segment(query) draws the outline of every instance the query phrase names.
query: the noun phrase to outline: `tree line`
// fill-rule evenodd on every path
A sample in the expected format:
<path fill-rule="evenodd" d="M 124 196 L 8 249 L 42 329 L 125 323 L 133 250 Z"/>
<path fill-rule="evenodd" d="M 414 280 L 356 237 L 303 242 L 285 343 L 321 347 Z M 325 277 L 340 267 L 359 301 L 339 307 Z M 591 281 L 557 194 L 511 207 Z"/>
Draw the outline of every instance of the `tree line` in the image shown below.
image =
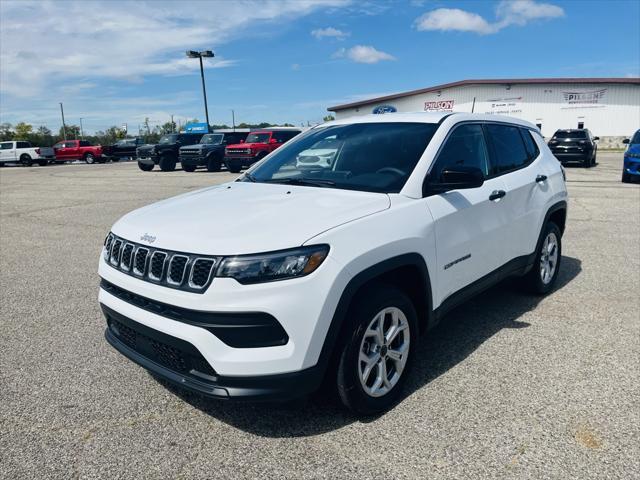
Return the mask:
<path fill-rule="evenodd" d="M 67 125 L 64 131 L 62 126 L 56 133 L 44 125 L 34 129 L 33 125 L 23 122 L 13 125 L 7 122 L 0 124 L 0 141 L 22 140 L 29 141 L 32 145 L 41 147 L 50 146 L 65 138 L 66 131 L 66 139 L 83 139 L 99 145 L 106 145 L 114 143 L 118 140 L 130 137 L 142 137 L 146 143 L 157 143 L 162 135 L 178 132 L 180 127 L 174 122 L 169 122 L 151 127 L 147 122 L 141 124 L 139 132 L 126 132 L 116 126 L 112 126 L 103 131 L 97 131 L 93 134 L 83 134 L 79 126 L 73 124 Z M 279 126 L 286 126 L 293 127 L 294 125 L 288 123 L 278 125 L 265 122 L 254 124 L 242 122 L 234 128 L 265 128 Z M 232 128 L 224 123 L 220 125 L 210 125 L 211 130 Z M 198 119 L 193 119 L 185 123 L 198 123 Z"/>

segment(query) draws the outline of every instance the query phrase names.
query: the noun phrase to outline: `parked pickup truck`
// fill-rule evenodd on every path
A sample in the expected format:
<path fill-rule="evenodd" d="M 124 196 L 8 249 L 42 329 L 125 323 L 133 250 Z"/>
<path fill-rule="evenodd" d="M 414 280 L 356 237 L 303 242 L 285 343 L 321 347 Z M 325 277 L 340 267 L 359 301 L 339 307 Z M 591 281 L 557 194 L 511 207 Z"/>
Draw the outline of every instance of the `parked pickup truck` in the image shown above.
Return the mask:
<path fill-rule="evenodd" d="M 144 171 L 152 171 L 155 165 L 159 165 L 162 171 L 174 171 L 179 158 L 179 147 L 197 144 L 203 135 L 202 133 L 173 133 L 162 136 L 157 145 L 144 145 L 137 148 L 137 159 L 139 168 Z"/>
<path fill-rule="evenodd" d="M 103 156 L 112 160 L 113 161 L 118 161 L 122 158 L 136 158 L 136 148 L 144 144 L 144 140 L 140 137 L 135 138 L 128 138 L 119 140 L 114 144 L 103 147 Z"/>
<path fill-rule="evenodd" d="M 194 172 L 198 166 L 205 166 L 209 172 L 215 172 L 220 171 L 224 160 L 225 150 L 226 146 L 230 144 L 236 144 L 244 142 L 249 132 L 249 129 L 239 129 L 235 131 L 219 130 L 211 134 L 207 134 L 203 136 L 198 144 L 180 147 L 179 153 L 179 157 L 183 170 L 190 172 Z"/>
<path fill-rule="evenodd" d="M 7 141 L 0 143 L 0 164 L 19 162 L 26 166 L 31 166 L 34 162 L 44 167 L 51 160 L 55 159 L 55 155 L 54 150 L 50 147 L 33 147 L 30 142 L 24 141 Z"/>
<path fill-rule="evenodd" d="M 243 167 L 247 167 L 260 160 L 292 138 L 302 132 L 298 128 L 281 128 L 264 129 L 251 132 L 243 143 L 227 146 L 225 152 L 225 163 L 228 170 L 233 173 L 238 173 Z"/>
<path fill-rule="evenodd" d="M 56 162 L 61 163 L 72 160 L 83 160 L 88 164 L 93 164 L 96 162 L 103 163 L 107 160 L 103 156 L 102 147 L 92 145 L 91 142 L 83 140 L 63 140 L 54 145 L 55 157 Z"/>

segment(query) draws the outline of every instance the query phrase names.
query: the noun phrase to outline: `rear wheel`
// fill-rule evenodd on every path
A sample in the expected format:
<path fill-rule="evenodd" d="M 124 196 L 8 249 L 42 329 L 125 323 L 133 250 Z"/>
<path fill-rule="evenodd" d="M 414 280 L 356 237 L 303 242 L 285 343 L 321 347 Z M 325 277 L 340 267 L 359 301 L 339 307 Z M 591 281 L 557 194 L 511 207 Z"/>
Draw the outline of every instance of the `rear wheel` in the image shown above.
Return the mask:
<path fill-rule="evenodd" d="M 385 411 L 393 405 L 400 395 L 413 359 L 417 338 L 417 317 L 414 306 L 406 294 L 392 285 L 376 285 L 361 293 L 350 307 L 348 320 L 350 324 L 347 343 L 343 347 L 340 353 L 336 382 L 339 395 L 345 406 L 359 414 L 368 415 Z"/>
<path fill-rule="evenodd" d="M 27 154 L 24 154 L 20 156 L 20 162 L 25 166 L 31 166 L 33 162 L 31 157 Z"/>
<path fill-rule="evenodd" d="M 149 164 L 138 162 L 138 166 L 140 170 L 145 171 L 149 171 L 153 170 L 154 166 L 154 164 Z"/>
<path fill-rule="evenodd" d="M 96 160 L 94 155 L 91 153 L 86 153 L 83 158 L 86 164 L 94 164 Z"/>
<path fill-rule="evenodd" d="M 227 169 L 232 173 L 239 173 L 241 170 L 241 164 L 237 163 L 227 163 Z"/>
<path fill-rule="evenodd" d="M 551 291 L 554 287 L 558 276 L 561 263 L 561 234 L 560 230 L 556 224 L 552 222 L 548 222 L 544 228 L 541 241 L 536 254 L 533 267 L 524 278 L 526 288 L 530 291 L 537 294 L 545 294 Z"/>
<path fill-rule="evenodd" d="M 40 160 L 36 163 L 38 163 L 38 165 L 43 167 L 47 165 L 48 163 L 48 161 L 46 160 Z"/>
<path fill-rule="evenodd" d="M 188 165 L 182 164 L 182 169 L 187 172 L 193 172 L 196 170 L 196 166 L 192 165 Z"/>
<path fill-rule="evenodd" d="M 166 172 L 170 171 L 174 171 L 176 167 L 176 163 L 177 163 L 175 159 L 169 156 L 162 156 L 159 161 L 159 165 L 161 170 Z"/>

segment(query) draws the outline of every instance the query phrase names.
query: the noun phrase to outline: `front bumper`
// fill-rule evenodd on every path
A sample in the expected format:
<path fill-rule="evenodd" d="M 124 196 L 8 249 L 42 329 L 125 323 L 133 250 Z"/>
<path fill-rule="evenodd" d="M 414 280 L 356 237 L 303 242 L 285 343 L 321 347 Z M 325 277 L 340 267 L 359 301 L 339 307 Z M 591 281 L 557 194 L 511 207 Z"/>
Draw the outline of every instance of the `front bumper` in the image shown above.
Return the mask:
<path fill-rule="evenodd" d="M 553 155 L 562 162 L 575 161 L 581 161 L 590 159 L 592 155 L 592 151 L 572 152 L 556 151 L 552 151 Z"/>
<path fill-rule="evenodd" d="M 304 396 L 316 390 L 322 381 L 323 371 L 317 366 L 296 372 L 277 375 L 259 376 L 227 377 L 219 375 L 207 362 L 194 346 L 182 340 L 170 336 L 136 322 L 101 304 L 108 325 L 105 334 L 107 341 L 117 350 L 125 356 L 163 379 L 181 387 L 214 398 L 222 399 L 284 401 Z"/>
<path fill-rule="evenodd" d="M 640 158 L 630 157 L 624 156 L 623 170 L 626 174 L 635 175 L 640 175 Z"/>
<path fill-rule="evenodd" d="M 201 155 L 194 155 L 182 156 L 182 154 L 179 158 L 180 164 L 188 166 L 202 166 L 206 165 L 207 161 L 205 156 Z"/>
<path fill-rule="evenodd" d="M 151 165 L 157 165 L 159 161 L 159 156 L 157 155 L 151 155 L 149 156 L 137 156 L 137 161 L 142 164 Z"/>

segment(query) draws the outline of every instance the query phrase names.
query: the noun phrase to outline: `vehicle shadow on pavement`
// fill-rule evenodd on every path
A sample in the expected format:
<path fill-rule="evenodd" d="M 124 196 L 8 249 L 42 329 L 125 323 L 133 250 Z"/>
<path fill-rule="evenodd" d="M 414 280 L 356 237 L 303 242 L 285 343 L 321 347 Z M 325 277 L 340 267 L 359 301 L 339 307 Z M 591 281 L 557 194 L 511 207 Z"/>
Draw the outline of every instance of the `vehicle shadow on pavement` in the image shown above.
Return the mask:
<path fill-rule="evenodd" d="M 417 362 L 407 382 L 402 398 L 406 398 L 463 361 L 487 340 L 503 329 L 525 329 L 531 324 L 519 320 L 524 314 L 535 309 L 539 302 L 546 297 L 530 295 L 521 291 L 513 278 L 499 284 L 450 312 L 435 329 L 422 338 L 417 351 Z M 158 380 L 177 396 L 208 415 L 239 429 L 259 436 L 275 438 L 314 436 L 341 428 L 357 421 L 375 421 L 377 417 L 358 419 L 344 409 L 334 394 L 323 392 L 316 394 L 309 400 L 282 404 L 214 401 Z M 582 268 L 580 259 L 564 256 L 555 291 L 562 289 L 581 273 Z"/>

